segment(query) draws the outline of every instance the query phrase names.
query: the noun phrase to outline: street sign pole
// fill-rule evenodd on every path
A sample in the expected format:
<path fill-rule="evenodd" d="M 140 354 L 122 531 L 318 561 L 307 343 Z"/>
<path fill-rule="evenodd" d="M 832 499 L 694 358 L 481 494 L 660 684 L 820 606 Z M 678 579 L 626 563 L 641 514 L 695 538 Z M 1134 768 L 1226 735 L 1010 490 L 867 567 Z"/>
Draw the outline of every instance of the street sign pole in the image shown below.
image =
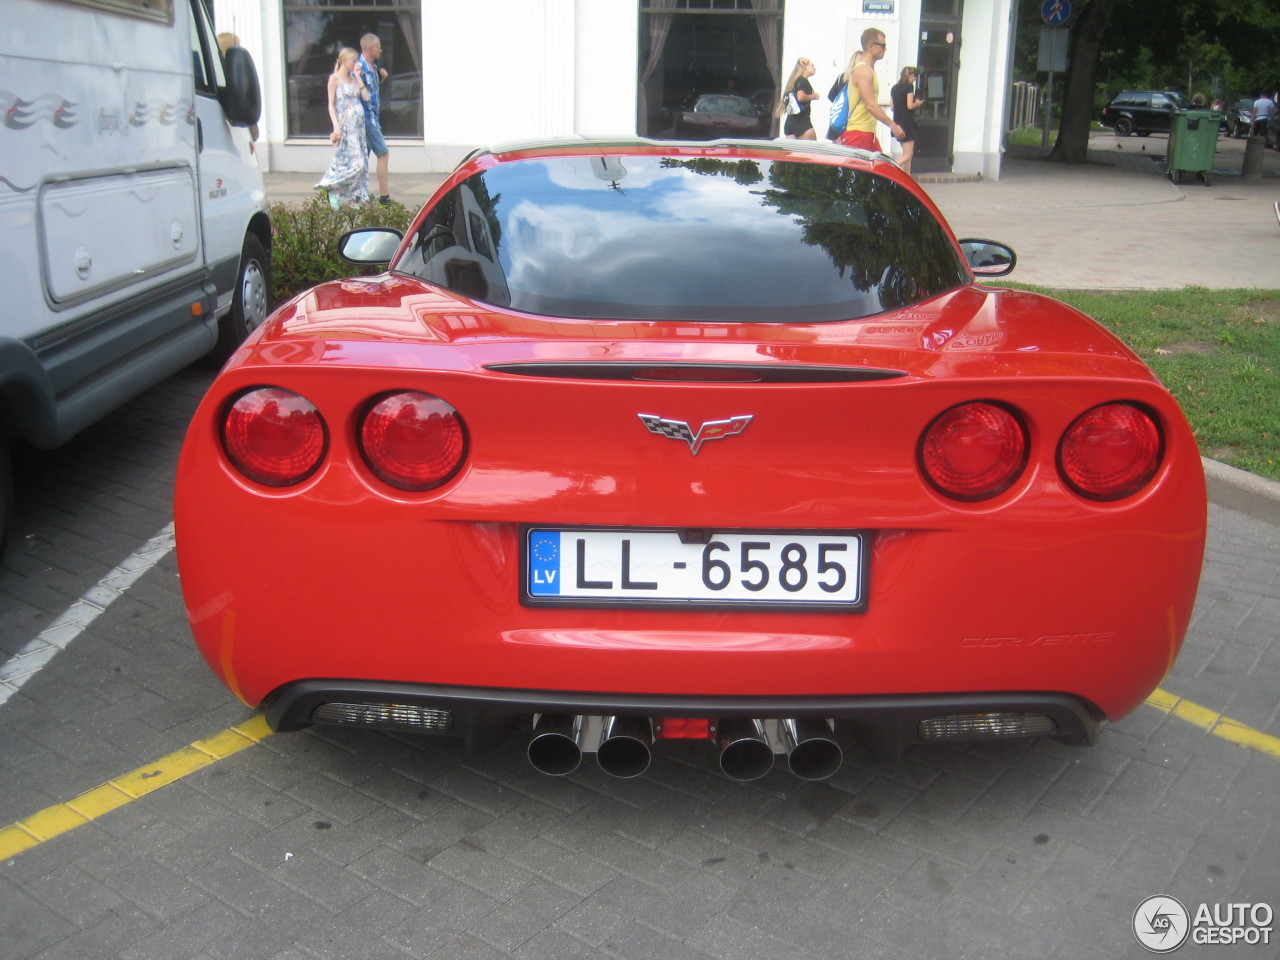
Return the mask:
<path fill-rule="evenodd" d="M 1050 126 L 1052 119 L 1054 81 L 1056 72 L 1065 72 L 1067 65 L 1067 53 L 1069 46 L 1069 32 L 1063 26 L 1071 16 L 1071 3 L 1067 0 L 1043 0 L 1041 12 L 1046 27 L 1041 29 L 1038 70 L 1048 72 L 1047 95 L 1042 126 L 1042 146 L 1048 146 Z"/>
<path fill-rule="evenodd" d="M 1051 68 L 1048 74 L 1047 93 L 1042 124 L 1042 147 L 1049 146 L 1049 134 L 1052 115 L 1053 103 L 1053 94 L 1055 73 Z"/>

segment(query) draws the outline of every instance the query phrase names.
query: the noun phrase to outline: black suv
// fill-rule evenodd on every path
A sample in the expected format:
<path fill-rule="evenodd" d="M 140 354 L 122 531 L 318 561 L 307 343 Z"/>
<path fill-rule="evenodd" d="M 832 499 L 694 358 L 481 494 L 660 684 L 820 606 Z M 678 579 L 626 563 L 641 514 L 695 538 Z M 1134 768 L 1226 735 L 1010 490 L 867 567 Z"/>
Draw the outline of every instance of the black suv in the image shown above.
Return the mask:
<path fill-rule="evenodd" d="M 1169 132 L 1172 116 L 1175 110 L 1189 109 L 1191 105 L 1183 95 L 1175 91 L 1125 91 L 1113 98 L 1102 110 L 1101 124 L 1112 127 L 1117 136 L 1127 136 L 1132 132 L 1144 137 L 1152 132 Z"/>
<path fill-rule="evenodd" d="M 1226 119 L 1225 124 L 1227 135 L 1234 138 L 1249 137 L 1252 123 L 1252 112 L 1255 100 L 1251 98 L 1245 98 L 1237 101 L 1225 110 Z"/>

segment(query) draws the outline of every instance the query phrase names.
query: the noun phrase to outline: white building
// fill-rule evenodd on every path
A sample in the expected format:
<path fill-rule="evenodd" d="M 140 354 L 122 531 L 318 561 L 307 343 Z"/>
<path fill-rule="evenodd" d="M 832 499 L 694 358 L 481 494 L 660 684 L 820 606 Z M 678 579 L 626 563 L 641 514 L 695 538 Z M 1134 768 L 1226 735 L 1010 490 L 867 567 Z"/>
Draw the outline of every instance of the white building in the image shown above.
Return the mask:
<path fill-rule="evenodd" d="M 259 154 L 265 166 L 277 170 L 322 172 L 332 156 L 324 88 L 339 47 L 357 47 L 364 32 L 379 34 L 390 76 L 382 88 L 382 125 L 391 147 L 391 170 L 399 172 L 445 172 L 476 146 L 516 139 L 576 135 L 670 135 L 675 114 L 697 93 L 736 92 L 763 102 L 772 100 L 800 56 L 817 65 L 812 120 L 820 138 L 827 128 L 828 89 L 847 64 L 866 26 L 885 32 L 889 50 L 877 67 L 882 105 L 905 65 L 919 66 L 926 103 L 920 110 L 915 169 L 999 176 L 1016 0 L 264 0 L 211 0 L 218 31 L 234 32 L 258 63 L 264 93 Z M 878 133 L 884 148 L 893 146 L 886 127 Z"/>

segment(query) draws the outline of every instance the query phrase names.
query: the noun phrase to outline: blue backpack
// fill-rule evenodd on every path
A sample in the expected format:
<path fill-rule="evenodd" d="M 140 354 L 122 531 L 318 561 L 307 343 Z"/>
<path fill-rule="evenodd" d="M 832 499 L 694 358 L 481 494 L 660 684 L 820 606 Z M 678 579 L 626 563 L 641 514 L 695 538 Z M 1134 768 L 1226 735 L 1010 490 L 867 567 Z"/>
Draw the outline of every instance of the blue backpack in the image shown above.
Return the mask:
<path fill-rule="evenodd" d="M 830 125 L 826 138 L 835 142 L 843 134 L 847 125 L 849 114 L 849 85 L 847 81 L 842 85 L 832 100 L 832 104 L 830 112 Z"/>

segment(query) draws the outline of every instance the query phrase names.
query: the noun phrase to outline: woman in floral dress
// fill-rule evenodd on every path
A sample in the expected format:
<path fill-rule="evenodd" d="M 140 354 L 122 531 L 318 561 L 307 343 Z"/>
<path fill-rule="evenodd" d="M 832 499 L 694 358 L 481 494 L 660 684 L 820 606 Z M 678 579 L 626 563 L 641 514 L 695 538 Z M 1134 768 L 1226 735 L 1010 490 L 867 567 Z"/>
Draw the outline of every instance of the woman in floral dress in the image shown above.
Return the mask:
<path fill-rule="evenodd" d="M 328 169 L 316 187 L 326 192 L 331 206 L 337 210 L 342 203 L 363 204 L 368 202 L 368 168 L 364 113 L 361 100 L 370 97 L 355 68 L 358 55 L 354 49 L 344 47 L 339 53 L 335 68 L 328 81 L 328 108 L 333 127 L 330 139 L 338 148 Z"/>

